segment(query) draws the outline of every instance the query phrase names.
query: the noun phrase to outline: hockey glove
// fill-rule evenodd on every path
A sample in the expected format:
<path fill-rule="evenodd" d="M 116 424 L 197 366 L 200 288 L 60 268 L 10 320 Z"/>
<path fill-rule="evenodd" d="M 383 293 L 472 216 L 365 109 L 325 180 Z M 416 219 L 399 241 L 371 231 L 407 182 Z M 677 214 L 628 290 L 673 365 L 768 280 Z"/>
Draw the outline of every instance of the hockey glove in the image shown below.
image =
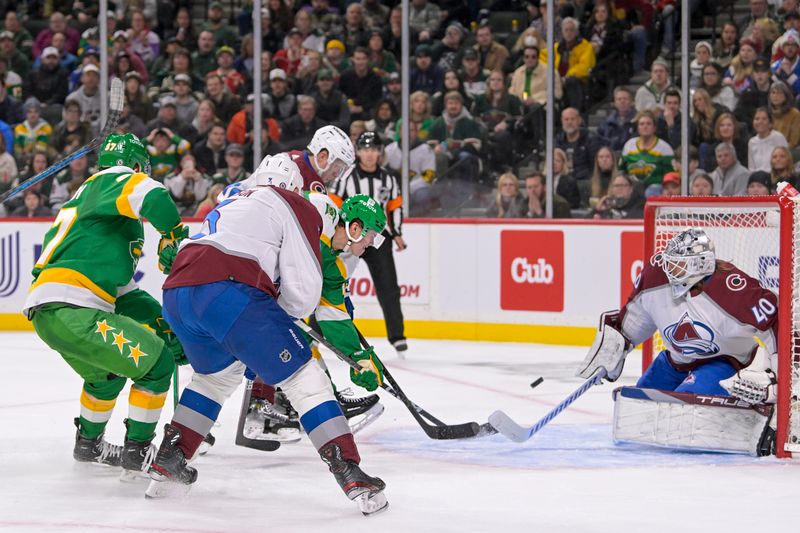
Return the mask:
<path fill-rule="evenodd" d="M 606 380 L 610 382 L 616 381 L 622 371 L 627 354 L 631 351 L 632 347 L 624 335 L 610 325 L 601 321 L 601 326 L 587 355 L 576 374 L 583 378 L 588 379 L 601 367 L 605 368 L 607 372 Z"/>
<path fill-rule="evenodd" d="M 383 382 L 383 366 L 377 357 L 372 346 L 364 350 L 360 350 L 352 354 L 351 358 L 359 364 L 363 369 L 359 371 L 352 369 L 350 371 L 350 378 L 353 383 L 364 388 L 369 391 L 375 391 Z"/>
<path fill-rule="evenodd" d="M 188 237 L 189 230 L 188 227 L 182 224 L 177 224 L 170 232 L 163 234 L 158 246 L 158 252 L 159 258 L 158 267 L 165 274 L 169 274 L 173 263 L 178 251 L 178 246 L 182 240 Z"/>
<path fill-rule="evenodd" d="M 752 404 L 771 403 L 775 403 L 777 398 L 776 384 L 777 384 L 775 373 L 771 369 L 763 370 L 754 370 L 742 369 L 730 378 L 720 381 L 720 385 L 734 397 L 738 398 Z"/>

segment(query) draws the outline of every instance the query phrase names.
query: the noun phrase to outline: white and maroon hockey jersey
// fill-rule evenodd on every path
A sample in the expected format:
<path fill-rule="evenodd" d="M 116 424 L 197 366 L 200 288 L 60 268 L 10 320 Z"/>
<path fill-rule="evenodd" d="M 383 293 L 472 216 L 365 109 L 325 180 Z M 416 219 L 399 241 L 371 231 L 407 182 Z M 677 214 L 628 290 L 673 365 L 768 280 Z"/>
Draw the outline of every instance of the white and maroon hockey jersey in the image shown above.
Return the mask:
<path fill-rule="evenodd" d="M 707 278 L 700 289 L 694 289 L 681 298 L 673 298 L 668 278 L 660 266 L 656 255 L 647 262 L 626 305 L 622 308 L 614 324 L 636 346 L 659 331 L 673 363 L 679 370 L 686 371 L 707 359 L 724 356 L 737 368 L 743 368 L 751 363 L 758 346 L 754 338 L 758 336 L 771 356 L 777 351 L 777 295 L 759 285 L 758 281 L 729 263 L 718 262 L 716 272 Z"/>
<path fill-rule="evenodd" d="M 322 221 L 315 207 L 301 196 L 283 189 L 269 186 L 245 191 L 222 202 L 207 216 L 199 233 L 183 241 L 164 288 L 205 284 L 225 280 L 241 282 L 259 289 L 277 298 L 279 305 L 290 315 L 298 318 L 310 315 L 318 305 L 322 287 L 320 244 Z"/>

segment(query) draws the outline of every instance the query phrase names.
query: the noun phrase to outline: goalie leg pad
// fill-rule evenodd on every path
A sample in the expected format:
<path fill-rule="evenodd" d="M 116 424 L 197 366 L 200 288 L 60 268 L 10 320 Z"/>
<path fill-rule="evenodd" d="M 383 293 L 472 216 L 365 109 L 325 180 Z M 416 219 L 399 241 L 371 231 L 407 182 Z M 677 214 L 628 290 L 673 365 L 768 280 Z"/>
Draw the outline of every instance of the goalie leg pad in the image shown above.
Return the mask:
<path fill-rule="evenodd" d="M 614 441 L 645 444 L 675 449 L 758 455 L 763 454 L 765 432 L 767 431 L 772 412 L 771 408 L 750 406 L 745 402 L 730 397 L 669 392 L 631 387 L 623 387 L 614 391 L 614 414 L 613 427 Z"/>

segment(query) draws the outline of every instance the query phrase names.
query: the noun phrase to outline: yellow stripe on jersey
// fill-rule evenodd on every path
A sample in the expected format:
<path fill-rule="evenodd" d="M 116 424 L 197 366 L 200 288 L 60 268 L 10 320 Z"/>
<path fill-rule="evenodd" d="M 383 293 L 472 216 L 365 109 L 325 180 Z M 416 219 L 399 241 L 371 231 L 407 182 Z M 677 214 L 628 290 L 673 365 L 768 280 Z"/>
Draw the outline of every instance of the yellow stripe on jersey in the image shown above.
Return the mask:
<path fill-rule="evenodd" d="M 166 392 L 160 394 L 156 394 L 141 388 L 134 386 L 130 389 L 129 398 L 129 405 L 137 407 L 147 410 L 160 409 L 163 407 L 167 394 Z"/>
<path fill-rule="evenodd" d="M 331 246 L 331 240 L 328 236 L 323 233 L 320 236 L 320 241 L 328 247 L 330 248 Z"/>
<path fill-rule="evenodd" d="M 323 297 L 322 297 L 320 301 L 320 305 L 324 306 L 331 307 L 338 309 L 346 313 L 347 311 L 346 307 L 344 303 L 340 304 L 337 305 L 332 303 L 327 299 Z"/>
<path fill-rule="evenodd" d="M 338 257 L 336 259 L 336 265 L 342 277 L 346 280 L 347 280 L 347 271 L 346 266 L 342 260 Z"/>
<path fill-rule="evenodd" d="M 71 269 L 58 267 L 59 268 L 47 268 L 40 273 L 37 279 L 30 287 L 29 292 L 33 292 L 37 288 L 48 283 L 56 283 L 65 284 L 81 288 L 86 289 L 106 302 L 110 304 L 115 304 L 116 298 L 105 291 L 83 274 L 77 271 Z"/>
<path fill-rule="evenodd" d="M 83 390 L 80 397 L 80 402 L 83 407 L 94 412 L 104 412 L 113 410 L 117 399 L 107 400 L 103 400 L 95 398 L 84 390 Z"/>
<path fill-rule="evenodd" d="M 119 196 L 116 200 L 116 205 L 117 209 L 120 214 L 129 218 L 138 219 L 138 209 L 136 213 L 130 202 L 130 197 L 137 185 L 146 179 L 147 175 L 143 173 L 135 173 L 128 178 Z"/>

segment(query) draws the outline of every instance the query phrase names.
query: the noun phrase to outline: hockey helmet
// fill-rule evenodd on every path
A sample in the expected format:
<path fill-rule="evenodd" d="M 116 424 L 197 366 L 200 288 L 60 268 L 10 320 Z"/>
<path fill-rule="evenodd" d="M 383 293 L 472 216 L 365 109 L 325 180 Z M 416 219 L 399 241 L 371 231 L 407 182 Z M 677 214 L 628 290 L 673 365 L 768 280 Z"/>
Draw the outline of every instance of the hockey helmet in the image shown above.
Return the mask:
<path fill-rule="evenodd" d="M 355 164 L 355 152 L 350 138 L 338 127 L 331 125 L 327 125 L 317 130 L 308 145 L 308 150 L 313 156 L 320 176 L 326 184 L 340 177 L 346 176 Z M 328 152 L 328 161 L 324 168 L 319 165 L 318 156 L 323 149 Z"/>
<path fill-rule="evenodd" d="M 356 142 L 356 149 L 373 148 L 382 149 L 383 145 L 383 141 L 378 133 L 371 131 L 364 131 L 358 138 Z"/>
<path fill-rule="evenodd" d="M 702 228 L 689 228 L 670 239 L 661 253 L 661 266 L 671 285 L 674 298 L 681 297 L 697 283 L 715 271 L 716 265 L 716 258 L 713 243 Z"/>
<path fill-rule="evenodd" d="M 139 138 L 133 134 L 129 133 L 111 133 L 105 139 L 99 152 L 98 159 L 98 167 L 102 169 L 117 166 L 126 166 L 132 168 L 138 164 L 138 171 L 150 174 L 150 159 L 146 148 Z"/>
<path fill-rule="evenodd" d="M 371 197 L 363 194 L 359 194 L 350 197 L 345 200 L 340 209 L 340 220 L 344 222 L 348 239 L 353 242 L 359 242 L 371 231 L 375 232 L 374 248 L 380 247 L 384 239 L 381 234 L 386 225 L 386 215 L 381 205 Z M 349 225 L 355 221 L 360 221 L 364 228 L 360 237 L 356 239 L 351 235 Z"/>
<path fill-rule="evenodd" d="M 300 194 L 303 188 L 304 180 L 298 167 L 288 154 L 279 154 L 264 159 L 251 177 L 255 182 L 255 186 L 265 186 L 270 185 Z"/>

